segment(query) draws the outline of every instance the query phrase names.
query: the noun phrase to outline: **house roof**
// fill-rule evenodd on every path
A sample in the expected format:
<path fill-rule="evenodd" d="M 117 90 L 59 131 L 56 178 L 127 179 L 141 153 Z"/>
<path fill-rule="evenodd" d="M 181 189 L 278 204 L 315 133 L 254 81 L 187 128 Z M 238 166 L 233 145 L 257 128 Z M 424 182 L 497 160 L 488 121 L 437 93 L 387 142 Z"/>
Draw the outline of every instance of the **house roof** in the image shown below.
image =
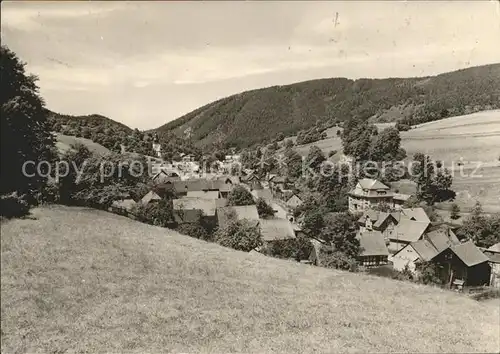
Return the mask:
<path fill-rule="evenodd" d="M 270 189 L 269 188 L 266 188 L 262 189 L 256 189 L 252 190 L 251 194 L 256 198 L 262 198 L 267 201 L 269 201 L 273 199 L 272 193 Z"/>
<path fill-rule="evenodd" d="M 381 227 L 384 222 L 389 218 L 393 218 L 393 216 L 389 213 L 384 212 L 380 212 L 378 218 L 374 224 L 372 225 L 376 228 Z"/>
<path fill-rule="evenodd" d="M 363 178 L 358 181 L 358 182 L 363 189 L 374 190 L 383 189 L 388 191 L 389 187 L 377 180 L 365 178 Z"/>
<path fill-rule="evenodd" d="M 378 220 L 379 214 L 381 212 L 371 209 L 369 209 L 365 211 L 358 220 L 358 222 L 363 223 L 365 223 L 368 217 L 372 222 Z"/>
<path fill-rule="evenodd" d="M 487 249 L 487 251 L 496 253 L 500 253 L 500 242 L 498 243 L 497 243 Z"/>
<path fill-rule="evenodd" d="M 428 240 L 424 239 L 417 241 L 410 244 L 410 245 L 415 251 L 419 256 L 420 259 L 426 261 L 430 261 L 440 253 Z"/>
<path fill-rule="evenodd" d="M 274 176 L 276 177 L 272 178 L 272 182 L 275 183 L 283 183 L 287 182 L 287 178 L 284 176 Z"/>
<path fill-rule="evenodd" d="M 400 201 L 406 201 L 412 196 L 409 194 L 394 193 L 393 195 L 393 199 Z"/>
<path fill-rule="evenodd" d="M 153 200 L 161 200 L 161 198 L 157 193 L 153 191 L 149 191 L 141 200 L 142 205 L 143 204 L 147 204 Z"/>
<path fill-rule="evenodd" d="M 441 228 L 441 229 L 434 230 L 428 233 L 424 236 L 434 247 L 439 253 L 454 245 L 460 244 L 460 242 L 454 233 L 449 229 L 445 229 Z"/>
<path fill-rule="evenodd" d="M 391 238 L 396 239 L 405 242 L 415 242 L 419 240 L 422 236 L 430 224 L 430 222 L 423 222 L 403 219 L 395 226 L 395 233 L 396 237 Z"/>
<path fill-rule="evenodd" d="M 187 197 L 199 198 L 210 199 L 218 199 L 219 197 L 219 191 L 188 191 L 187 193 Z"/>
<path fill-rule="evenodd" d="M 255 205 L 249 205 L 245 206 L 232 206 L 217 208 L 217 214 L 219 227 L 224 228 L 229 220 L 229 215 L 233 212 L 235 213 L 237 220 L 247 219 L 247 220 L 259 222 L 259 217 L 257 209 Z"/>
<path fill-rule="evenodd" d="M 132 199 L 126 199 L 122 200 L 118 200 L 113 202 L 112 205 L 113 207 L 126 210 L 131 210 L 136 204 L 136 202 Z"/>
<path fill-rule="evenodd" d="M 423 208 L 417 207 L 419 208 L 405 208 L 401 209 L 400 218 L 403 219 L 415 219 L 415 221 L 427 222 L 431 222 L 428 216 Z"/>
<path fill-rule="evenodd" d="M 500 263 L 500 253 L 493 252 L 486 250 L 484 250 L 483 253 L 488 257 L 490 262 L 495 263 Z"/>
<path fill-rule="evenodd" d="M 186 209 L 188 210 L 183 210 L 182 213 L 178 210 L 174 210 L 174 220 L 178 223 L 195 223 L 199 221 L 202 216 L 202 211 L 198 209 Z"/>
<path fill-rule="evenodd" d="M 216 204 L 215 199 L 211 199 L 192 197 L 185 197 L 173 200 L 173 210 L 187 210 L 194 209 L 201 210 L 205 216 L 214 216 L 216 212 Z"/>
<path fill-rule="evenodd" d="M 217 198 L 219 199 L 215 199 L 216 207 L 218 208 L 225 207 L 227 204 L 227 199 L 223 198 Z"/>
<path fill-rule="evenodd" d="M 293 199 L 301 203 L 303 202 L 301 198 L 298 195 L 294 194 L 292 195 L 287 199 L 286 203 L 291 203 L 289 202 L 293 200 L 291 199 Z"/>
<path fill-rule="evenodd" d="M 262 239 L 265 241 L 269 241 L 291 239 L 295 239 L 295 233 L 292 225 L 288 220 L 284 219 L 260 219 L 259 222 L 261 231 Z"/>
<path fill-rule="evenodd" d="M 382 256 L 389 255 L 389 253 L 382 233 L 378 231 L 368 231 L 363 233 L 358 233 L 357 236 L 360 242 L 360 246 L 361 250 L 360 255 L 363 256 Z"/>
<path fill-rule="evenodd" d="M 452 246 L 451 249 L 460 260 L 469 267 L 471 267 L 481 263 L 486 262 L 489 260 L 487 256 L 479 250 L 479 248 L 471 241 L 467 241 L 467 242 Z"/>

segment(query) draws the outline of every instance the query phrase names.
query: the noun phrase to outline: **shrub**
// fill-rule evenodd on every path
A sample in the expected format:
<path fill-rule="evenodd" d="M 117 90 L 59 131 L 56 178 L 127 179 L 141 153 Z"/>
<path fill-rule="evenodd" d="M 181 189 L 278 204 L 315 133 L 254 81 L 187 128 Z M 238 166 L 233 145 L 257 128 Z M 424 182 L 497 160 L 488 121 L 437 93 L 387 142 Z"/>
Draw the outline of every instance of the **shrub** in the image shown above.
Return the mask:
<path fill-rule="evenodd" d="M 209 234 L 200 224 L 192 223 L 185 223 L 177 226 L 176 231 L 180 232 L 179 233 L 187 235 L 195 238 L 200 239 L 207 241 L 208 241 L 212 240 Z"/>
<path fill-rule="evenodd" d="M 29 212 L 29 205 L 23 197 L 18 195 L 16 191 L 8 195 L 4 195 L 0 197 L 0 216 L 8 218 L 21 217 L 27 215 Z"/>
<path fill-rule="evenodd" d="M 242 251 L 248 252 L 262 245 L 262 241 L 259 227 L 255 224 L 251 223 L 247 220 L 243 219 L 244 220 L 230 220 L 226 226 L 217 230 L 214 237 L 216 242 L 225 247 L 227 247 Z"/>
<path fill-rule="evenodd" d="M 242 186 L 238 185 L 229 193 L 228 198 L 228 205 L 231 206 L 236 206 L 251 205 L 255 204 L 255 202 L 251 193 Z"/>
<path fill-rule="evenodd" d="M 262 198 L 258 198 L 256 204 L 257 209 L 259 217 L 264 218 L 269 218 L 274 216 L 275 212 L 273 208 Z"/>

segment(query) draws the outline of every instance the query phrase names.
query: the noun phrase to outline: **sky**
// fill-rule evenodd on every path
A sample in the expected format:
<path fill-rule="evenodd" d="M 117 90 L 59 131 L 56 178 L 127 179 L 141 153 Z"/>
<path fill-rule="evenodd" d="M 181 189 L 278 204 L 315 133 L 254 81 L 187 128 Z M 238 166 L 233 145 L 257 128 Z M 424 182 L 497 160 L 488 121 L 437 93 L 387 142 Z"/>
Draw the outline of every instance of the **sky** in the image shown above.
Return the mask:
<path fill-rule="evenodd" d="M 1 5 L 1 40 L 27 64 L 27 71 L 38 76 L 41 94 L 48 108 L 59 113 L 78 115 L 98 113 L 138 129 L 152 129 L 210 102 L 246 90 L 328 77 L 371 78 L 425 76 L 474 66 L 500 62 L 500 6 L 498 1 L 371 1 L 359 2 L 325 1 L 165 2 L 99 2 L 95 1 L 13 2 L 3 1 Z"/>

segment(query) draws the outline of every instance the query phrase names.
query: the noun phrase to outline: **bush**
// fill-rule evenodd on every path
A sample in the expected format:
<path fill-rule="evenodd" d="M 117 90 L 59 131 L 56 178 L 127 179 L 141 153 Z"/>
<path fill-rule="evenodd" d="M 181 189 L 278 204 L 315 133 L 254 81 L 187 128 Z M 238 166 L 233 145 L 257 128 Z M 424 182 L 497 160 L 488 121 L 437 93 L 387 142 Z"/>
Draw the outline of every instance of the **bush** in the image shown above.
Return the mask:
<path fill-rule="evenodd" d="M 8 195 L 4 195 L 0 197 L 0 216 L 8 218 L 12 218 L 26 216 L 29 212 L 29 205 L 23 197 L 18 195 L 17 192 L 15 192 Z"/>
<path fill-rule="evenodd" d="M 176 231 L 182 234 L 190 236 L 195 238 L 200 239 L 207 241 L 211 240 L 210 234 L 199 224 L 191 223 L 185 223 L 177 226 Z"/>
<path fill-rule="evenodd" d="M 217 230 L 214 237 L 216 242 L 225 247 L 227 247 L 242 251 L 248 252 L 262 245 L 262 241 L 259 226 L 249 222 L 250 221 L 244 219 L 242 220 L 230 220 L 226 226 Z"/>
<path fill-rule="evenodd" d="M 228 198 L 228 206 L 235 206 L 252 205 L 256 204 L 251 193 L 242 186 L 238 185 L 229 193 Z"/>
<path fill-rule="evenodd" d="M 274 216 L 275 212 L 273 208 L 262 198 L 258 198 L 256 204 L 257 209 L 259 217 L 264 218 L 270 218 Z"/>

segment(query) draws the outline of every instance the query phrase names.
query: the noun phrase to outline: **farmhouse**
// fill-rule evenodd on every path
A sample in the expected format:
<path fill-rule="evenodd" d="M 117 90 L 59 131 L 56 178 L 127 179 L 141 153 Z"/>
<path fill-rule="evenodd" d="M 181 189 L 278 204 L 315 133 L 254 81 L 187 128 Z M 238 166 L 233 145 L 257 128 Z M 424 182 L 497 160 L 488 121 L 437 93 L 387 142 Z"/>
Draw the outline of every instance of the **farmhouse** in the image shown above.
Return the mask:
<path fill-rule="evenodd" d="M 483 251 L 483 253 L 487 256 L 489 260 L 489 264 L 491 268 L 490 285 L 491 286 L 496 288 L 500 288 L 500 242 Z"/>
<path fill-rule="evenodd" d="M 382 203 L 385 203 L 391 206 L 393 195 L 390 188 L 379 181 L 365 178 L 358 181 L 358 182 L 355 188 L 349 192 L 348 202 L 349 204 L 349 211 L 354 212 L 364 211 L 368 209 L 372 209 Z"/>
<path fill-rule="evenodd" d="M 388 257 L 389 253 L 382 233 L 378 231 L 373 230 L 371 231 L 367 231 L 363 233 L 358 233 L 357 237 L 360 242 L 360 254 L 358 259 L 361 264 L 366 267 L 372 267 L 384 265 L 388 263 Z"/>
<path fill-rule="evenodd" d="M 146 205 L 154 201 L 160 201 L 161 199 L 161 197 L 154 191 L 150 191 L 141 199 L 140 203 L 143 203 L 141 204 Z"/>
<path fill-rule="evenodd" d="M 410 243 L 415 242 L 422 238 L 424 234 L 428 229 L 431 224 L 430 222 L 424 222 L 405 219 L 401 219 L 388 236 L 389 242 L 388 248 L 391 253 L 395 253 L 397 252 Z"/>
<path fill-rule="evenodd" d="M 358 224 L 360 228 L 360 232 L 363 233 L 366 231 L 370 231 L 374 230 L 378 231 L 382 233 L 386 241 L 389 240 L 391 235 L 393 235 L 394 230 L 398 222 L 395 217 L 391 213 L 381 212 L 373 210 L 367 210 L 358 220 Z"/>

